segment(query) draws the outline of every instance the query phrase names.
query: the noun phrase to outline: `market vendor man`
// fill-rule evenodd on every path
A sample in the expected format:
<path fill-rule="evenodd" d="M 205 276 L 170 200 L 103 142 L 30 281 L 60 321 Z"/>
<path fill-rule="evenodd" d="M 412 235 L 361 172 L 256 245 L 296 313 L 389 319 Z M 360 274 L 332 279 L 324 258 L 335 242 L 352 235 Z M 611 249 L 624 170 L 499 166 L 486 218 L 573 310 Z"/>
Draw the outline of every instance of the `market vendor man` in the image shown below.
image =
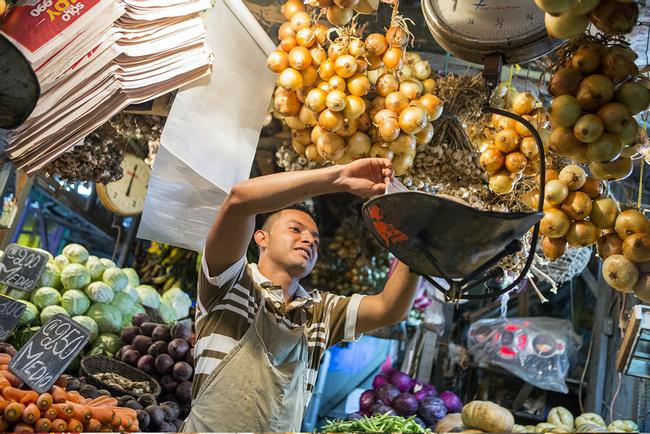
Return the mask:
<path fill-rule="evenodd" d="M 340 192 L 348 192 L 365 198 L 384 193 L 388 181 L 393 175 L 390 159 L 363 158 L 346 165 L 337 165 L 319 169 L 281 173 L 249 179 L 234 186 L 225 200 L 207 237 L 198 286 L 196 322 L 195 370 L 192 409 L 182 429 L 189 432 L 299 432 L 302 419 L 314 387 L 321 358 L 329 347 L 343 341 L 356 341 L 362 333 L 407 319 L 420 278 L 409 272 L 408 267 L 399 263 L 380 294 L 363 296 L 358 294 L 346 297 L 316 290 L 307 292 L 298 282 L 313 270 L 318 254 L 319 230 L 310 209 L 296 203 L 318 195 Z M 259 248 L 259 264 L 247 264 L 246 253 L 252 236 Z M 272 213 L 260 230 L 255 230 L 256 214 Z"/>

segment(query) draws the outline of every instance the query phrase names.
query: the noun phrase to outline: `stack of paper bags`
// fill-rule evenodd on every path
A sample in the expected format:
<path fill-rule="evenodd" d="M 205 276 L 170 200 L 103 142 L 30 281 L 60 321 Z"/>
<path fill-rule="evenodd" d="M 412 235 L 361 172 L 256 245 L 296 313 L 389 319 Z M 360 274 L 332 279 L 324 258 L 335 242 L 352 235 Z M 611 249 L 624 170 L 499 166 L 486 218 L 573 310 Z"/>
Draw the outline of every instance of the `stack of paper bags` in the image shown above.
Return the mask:
<path fill-rule="evenodd" d="M 7 37 L 27 58 L 36 72 L 42 93 L 34 111 L 22 125 L 12 130 L 0 130 L 0 142 L 4 156 L 29 174 L 35 173 L 128 105 L 149 100 L 169 92 L 212 72 L 212 54 L 206 43 L 204 24 L 199 14 L 210 6 L 210 0 L 19 0 L 0 25 L 0 33 Z"/>

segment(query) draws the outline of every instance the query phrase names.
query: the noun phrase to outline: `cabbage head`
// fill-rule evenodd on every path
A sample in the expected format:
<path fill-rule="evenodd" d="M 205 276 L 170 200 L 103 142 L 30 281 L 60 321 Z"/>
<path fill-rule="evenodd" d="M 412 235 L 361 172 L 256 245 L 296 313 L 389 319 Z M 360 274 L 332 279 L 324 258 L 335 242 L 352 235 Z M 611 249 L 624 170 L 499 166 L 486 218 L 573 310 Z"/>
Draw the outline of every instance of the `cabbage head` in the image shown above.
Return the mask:
<path fill-rule="evenodd" d="M 122 321 L 120 330 L 122 330 L 124 328 L 132 325 L 132 321 L 134 314 L 133 316 L 132 312 L 128 312 L 130 313 L 122 313 Z"/>
<path fill-rule="evenodd" d="M 56 256 L 53 261 L 54 265 L 61 271 L 67 266 L 70 265 L 70 262 L 65 255 L 61 254 L 61 255 Z"/>
<path fill-rule="evenodd" d="M 89 261 L 86 263 L 86 267 L 90 273 L 92 282 L 101 281 L 103 273 L 108 268 L 99 260 L 94 261 Z"/>
<path fill-rule="evenodd" d="M 129 283 L 128 278 L 126 274 L 122 269 L 116 267 L 112 267 L 105 270 L 102 276 L 102 281 L 107 284 L 116 292 L 124 290 Z"/>
<path fill-rule="evenodd" d="M 36 318 L 40 318 L 40 314 L 38 308 L 32 303 L 28 301 L 24 300 L 18 300 L 22 303 L 26 305 L 26 308 L 18 322 L 18 325 L 25 325 L 29 323 Z"/>
<path fill-rule="evenodd" d="M 134 287 L 136 287 L 140 285 L 140 279 L 136 271 L 132 268 L 123 268 L 122 270 L 125 272 L 128 278 L 129 284 L 133 286 Z"/>
<path fill-rule="evenodd" d="M 54 264 L 53 263 L 54 256 L 48 251 L 40 248 L 34 248 L 34 250 L 36 250 L 42 253 L 45 253 L 48 257 L 48 263 Z"/>
<path fill-rule="evenodd" d="M 31 295 L 31 301 L 38 309 L 42 311 L 46 306 L 56 305 L 60 304 L 61 298 L 61 294 L 55 289 L 51 287 L 41 287 L 34 291 Z"/>
<path fill-rule="evenodd" d="M 114 297 L 110 304 L 116 308 L 122 313 L 130 313 L 133 309 L 135 301 L 131 297 L 130 295 L 124 292 L 115 292 Z"/>
<path fill-rule="evenodd" d="M 90 331 L 91 335 L 89 343 L 91 343 L 99 336 L 99 331 L 97 323 L 91 318 L 87 316 L 81 315 L 73 316 L 72 319 L 80 324 Z"/>
<path fill-rule="evenodd" d="M 31 299 L 31 295 L 32 293 L 25 291 L 17 289 L 9 288 L 6 294 L 6 295 L 17 300 L 29 300 Z"/>
<path fill-rule="evenodd" d="M 101 342 L 103 346 L 103 350 L 110 353 L 115 354 L 123 345 L 119 336 L 111 333 L 100 333 L 98 337 L 98 342 Z"/>
<path fill-rule="evenodd" d="M 180 319 L 185 318 L 189 316 L 189 312 L 192 302 L 188 294 L 183 291 L 177 287 L 175 287 L 170 289 L 163 294 L 162 299 L 170 300 L 171 305 L 175 312 L 175 316 L 177 320 Z"/>
<path fill-rule="evenodd" d="M 71 316 L 82 315 L 87 311 L 90 306 L 90 301 L 86 295 L 82 291 L 78 290 L 71 289 L 64 293 L 61 299 L 61 304 Z"/>
<path fill-rule="evenodd" d="M 70 316 L 67 311 L 63 307 L 59 306 L 47 306 L 40 312 L 41 325 L 45 325 L 50 318 L 56 314 L 60 313 L 65 315 L 69 317 Z"/>
<path fill-rule="evenodd" d="M 135 304 L 134 302 L 134 307 L 131 313 L 132 315 L 133 316 L 134 316 L 141 313 L 146 313 L 146 311 L 143 305 L 138 302 L 136 302 Z"/>
<path fill-rule="evenodd" d="M 100 333 L 118 333 L 122 324 L 122 320 L 121 313 L 114 307 L 107 303 L 96 303 L 91 306 L 85 314 L 93 319 L 94 319 L 98 326 Z"/>
<path fill-rule="evenodd" d="M 90 274 L 88 270 L 83 265 L 76 263 L 68 265 L 61 271 L 61 281 L 63 285 L 64 289 L 81 289 L 90 283 Z"/>
<path fill-rule="evenodd" d="M 161 298 L 159 303 L 158 310 L 166 324 L 171 324 L 175 323 L 177 319 L 174 309 L 171 304 L 170 300 L 164 299 Z"/>
<path fill-rule="evenodd" d="M 43 272 L 39 278 L 37 282 L 36 287 L 44 287 L 42 286 L 57 288 L 57 289 L 61 288 L 61 281 L 60 277 L 61 271 L 53 264 L 47 263 L 45 268 Z"/>
<path fill-rule="evenodd" d="M 100 258 L 100 260 L 106 267 L 107 268 L 111 268 L 116 267 L 116 264 L 111 260 L 107 258 Z"/>
<path fill-rule="evenodd" d="M 134 302 L 137 302 L 139 298 L 139 295 L 135 288 L 130 284 L 129 283 L 123 291 L 123 292 L 127 294 L 132 298 Z"/>
<path fill-rule="evenodd" d="M 85 292 L 89 299 L 94 302 L 105 303 L 109 303 L 113 300 L 114 296 L 114 292 L 110 286 L 102 282 L 92 282 L 86 287 Z"/>
<path fill-rule="evenodd" d="M 160 302 L 160 297 L 156 289 L 148 285 L 140 285 L 135 288 L 139 295 L 139 302 L 144 306 L 153 308 L 157 308 Z"/>
<path fill-rule="evenodd" d="M 74 243 L 65 246 L 62 251 L 62 254 L 72 263 L 82 264 L 86 262 L 89 256 L 89 253 L 87 249 L 79 244 Z"/>
<path fill-rule="evenodd" d="M 87 264 L 91 262 L 98 261 L 99 261 L 99 257 L 98 257 L 94 255 L 89 255 L 87 260 L 86 263 Z"/>

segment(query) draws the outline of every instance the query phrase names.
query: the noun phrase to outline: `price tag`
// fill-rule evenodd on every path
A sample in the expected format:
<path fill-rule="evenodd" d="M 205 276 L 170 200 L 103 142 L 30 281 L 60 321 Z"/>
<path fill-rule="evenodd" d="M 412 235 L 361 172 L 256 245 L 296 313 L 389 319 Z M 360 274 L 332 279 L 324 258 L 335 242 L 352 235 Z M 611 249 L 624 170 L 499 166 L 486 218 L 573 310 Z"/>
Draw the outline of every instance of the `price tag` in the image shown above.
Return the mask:
<path fill-rule="evenodd" d="M 26 308 L 26 305 L 10 297 L 4 295 L 0 295 L 0 341 L 4 341 L 8 336 L 18 322 Z"/>
<path fill-rule="evenodd" d="M 8 366 L 10 371 L 20 378 L 30 387 L 39 394 L 48 391 L 90 339 L 90 331 L 75 321 L 62 314 L 56 314 L 21 348 L 11 360 Z"/>
<path fill-rule="evenodd" d="M 32 291 L 35 287 L 37 282 L 44 270 L 49 259 L 47 253 L 16 244 L 9 244 L 6 249 L 0 261 L 0 283 L 19 290 L 28 291 Z"/>

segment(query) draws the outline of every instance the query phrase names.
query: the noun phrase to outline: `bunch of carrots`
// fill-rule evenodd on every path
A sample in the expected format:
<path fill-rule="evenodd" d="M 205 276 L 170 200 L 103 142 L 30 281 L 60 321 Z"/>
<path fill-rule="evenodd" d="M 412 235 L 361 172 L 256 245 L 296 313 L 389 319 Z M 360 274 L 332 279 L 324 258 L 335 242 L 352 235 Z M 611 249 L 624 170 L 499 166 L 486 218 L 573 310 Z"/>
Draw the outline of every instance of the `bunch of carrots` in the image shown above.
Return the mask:
<path fill-rule="evenodd" d="M 140 429 L 135 409 L 118 407 L 116 398 L 101 396 L 95 399 L 85 399 L 76 391 L 65 392 L 65 380 L 62 376 L 49 391 L 40 395 L 35 391 L 21 389 L 22 381 L 8 370 L 8 364 L 12 357 L 7 354 L 0 354 L 0 432 L 23 432 L 27 433 L 42 432 L 134 432 Z"/>

